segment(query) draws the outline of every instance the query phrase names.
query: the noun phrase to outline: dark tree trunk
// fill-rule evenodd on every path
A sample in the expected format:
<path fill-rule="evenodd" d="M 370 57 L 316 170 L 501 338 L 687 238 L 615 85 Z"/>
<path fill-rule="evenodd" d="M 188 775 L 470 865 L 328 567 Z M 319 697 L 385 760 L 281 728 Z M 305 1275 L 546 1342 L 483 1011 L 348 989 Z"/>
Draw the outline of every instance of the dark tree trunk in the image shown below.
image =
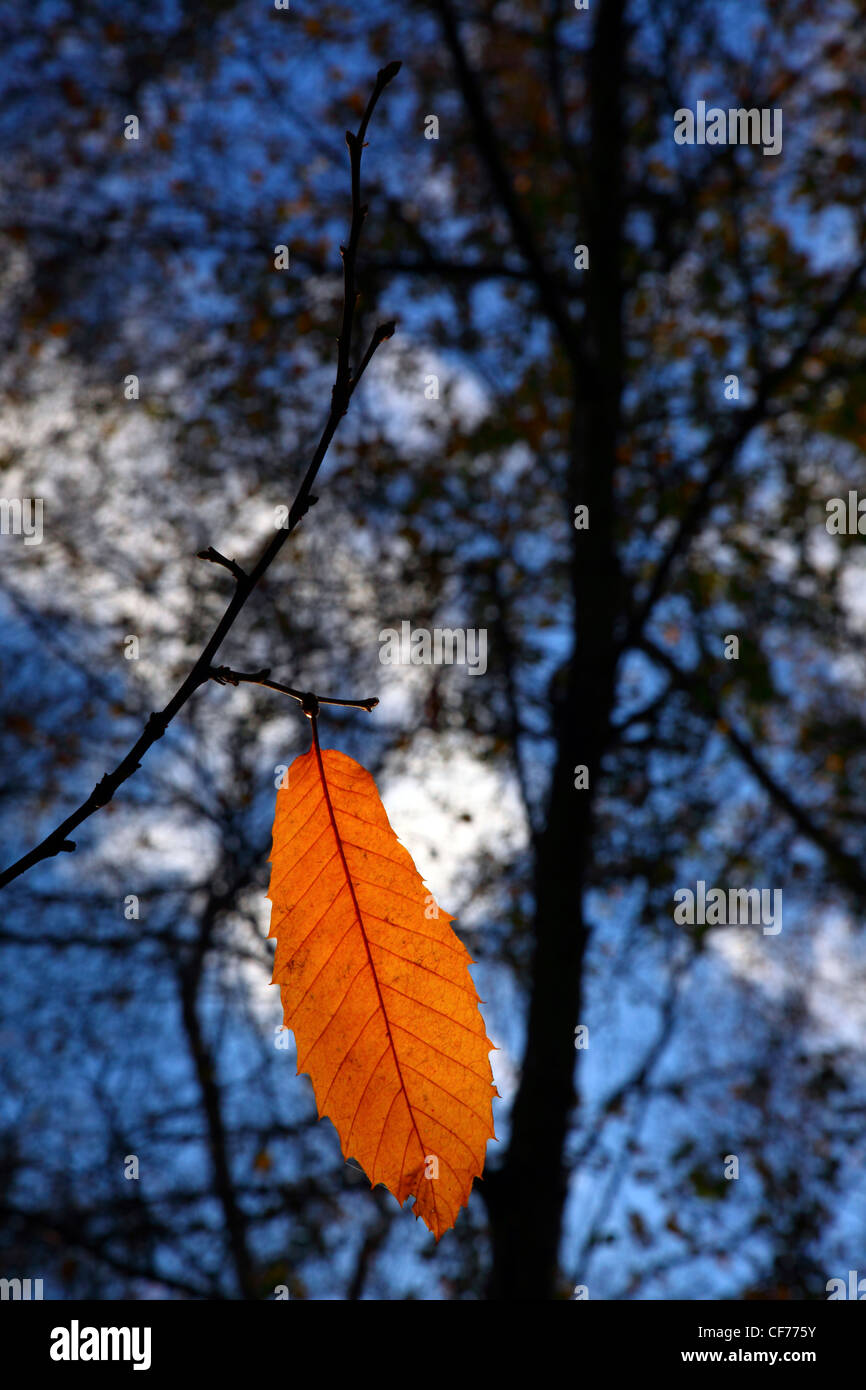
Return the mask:
<path fill-rule="evenodd" d="M 545 1300 L 559 1293 L 558 1256 L 568 1181 L 563 1162 L 565 1143 L 576 1098 L 574 1031 L 581 1019 L 583 973 L 588 936 L 583 899 L 592 845 L 594 805 L 603 756 L 610 743 L 618 643 L 624 628 L 624 595 L 615 538 L 614 474 L 619 441 L 622 376 L 621 222 L 622 218 L 622 96 L 625 31 L 622 0 L 602 0 L 591 53 L 591 138 L 586 238 L 591 256 L 587 287 L 587 344 L 592 358 L 589 379 L 576 379 L 568 499 L 571 516 L 577 504 L 589 506 L 589 530 L 574 530 L 571 580 L 576 634 L 567 673 L 565 698 L 555 710 L 556 760 L 545 826 L 538 839 L 535 870 L 535 937 L 525 1055 L 512 1115 L 511 1137 L 503 1168 L 490 1179 L 489 1201 L 493 1254 L 489 1296 L 494 1299 Z M 589 769 L 589 791 L 574 788 L 574 768 L 582 763 Z"/>

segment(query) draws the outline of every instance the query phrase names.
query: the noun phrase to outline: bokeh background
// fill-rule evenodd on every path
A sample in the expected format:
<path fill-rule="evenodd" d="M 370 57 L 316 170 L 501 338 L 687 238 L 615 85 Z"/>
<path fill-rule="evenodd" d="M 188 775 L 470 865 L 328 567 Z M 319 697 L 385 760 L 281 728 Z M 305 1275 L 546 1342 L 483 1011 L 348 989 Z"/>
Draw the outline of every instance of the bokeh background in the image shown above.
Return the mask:
<path fill-rule="evenodd" d="M 275 508 L 290 504 L 329 404 L 349 207 L 346 145 L 380 65 L 403 60 L 369 131 L 359 342 L 381 318 L 400 321 L 359 390 L 315 489 L 319 498 L 233 629 L 220 659 L 308 689 L 382 699 L 375 714 L 327 712 L 321 734 L 374 772 L 394 826 L 472 953 L 500 1094 L 485 1180 L 441 1243 L 350 1163 L 277 1034 L 266 889 L 276 778 L 310 737 L 293 703 L 259 687 L 201 689 L 113 802 L 77 832 L 78 850 L 36 867 L 0 897 L 0 1274 L 44 1279 L 46 1298 L 236 1298 L 397 1299 L 569 1298 L 578 1284 L 594 1299 L 826 1299 L 826 1283 L 864 1265 L 866 586 L 862 537 L 827 534 L 826 501 L 863 485 L 866 442 L 866 30 L 857 0 L 738 2 L 505 0 L 273 4 L 263 0 L 0 0 L 0 454 L 3 498 L 44 498 L 43 543 L 0 535 L 0 820 L 6 864 L 79 803 L 181 681 L 224 608 L 232 578 L 194 555 L 208 544 L 243 561 L 273 533 Z M 672 113 L 697 101 L 783 110 L 783 150 L 675 145 Z M 783 931 L 676 925 L 673 893 L 696 882 L 784 890 Z M 380 664 L 378 633 L 405 621 L 488 630 L 488 670 Z M 589 531 L 571 525 L 575 505 L 590 506 Z M 276 245 L 290 246 L 290 269 L 274 270 Z"/>

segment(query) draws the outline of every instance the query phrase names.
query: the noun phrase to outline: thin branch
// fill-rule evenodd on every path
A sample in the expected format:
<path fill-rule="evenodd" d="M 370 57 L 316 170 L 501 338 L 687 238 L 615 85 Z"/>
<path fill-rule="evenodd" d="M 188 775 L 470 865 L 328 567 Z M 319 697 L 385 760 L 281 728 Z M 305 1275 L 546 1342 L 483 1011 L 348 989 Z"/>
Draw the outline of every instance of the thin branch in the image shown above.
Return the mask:
<path fill-rule="evenodd" d="M 364 256 L 364 267 L 373 276 L 391 275 L 422 276 L 473 284 L 499 280 L 536 285 L 536 275 L 524 264 L 506 264 L 501 261 L 473 260 L 463 261 L 440 257 L 427 242 L 423 248 L 418 241 L 418 254 L 383 253 Z M 68 245 L 70 235 L 83 244 L 73 254 L 81 258 L 98 256 L 110 245 L 119 245 L 120 236 L 105 237 L 105 244 L 89 245 L 87 229 L 70 228 L 69 221 L 52 220 L 40 215 L 26 215 L 20 211 L 16 217 L 0 218 L 0 236 L 27 230 Z M 232 235 L 220 241 L 221 248 L 236 257 L 247 257 L 256 260 L 272 249 L 271 241 L 261 235 L 260 230 L 237 218 L 225 216 L 213 235 L 218 236 L 225 227 Z M 154 227 L 147 225 L 142 211 L 142 220 L 124 239 L 124 244 L 156 251 L 186 251 L 189 237 L 182 229 L 174 230 L 162 223 Z M 292 263 L 321 276 L 332 269 L 323 258 L 307 248 L 292 249 Z M 550 270 L 549 274 L 561 298 L 578 302 L 584 298 L 584 290 L 566 275 Z M 407 229 L 408 220 L 394 199 L 387 199 L 388 208 Z M 207 209 L 200 207 L 195 210 L 205 217 Z"/>
<path fill-rule="evenodd" d="M 634 725 L 652 721 L 658 712 L 666 708 L 671 692 L 671 683 L 662 688 L 658 694 L 645 705 L 634 711 L 613 726 L 613 736 L 618 741 L 622 740 L 623 735 Z M 637 745 L 630 740 L 626 747 L 631 749 Z"/>
<path fill-rule="evenodd" d="M 551 105 L 558 132 L 562 154 L 574 174 L 582 195 L 585 191 L 585 168 L 576 144 L 572 139 L 564 86 L 563 57 L 567 60 L 573 56 L 563 44 L 561 30 L 564 18 L 564 0 L 550 0 L 547 16 L 544 21 L 544 48 Z"/>
<path fill-rule="evenodd" d="M 369 697 L 358 700 L 346 699 L 316 695 L 312 692 L 296 689 L 269 679 L 269 668 L 249 673 L 237 672 L 225 666 L 212 669 L 210 674 L 212 679 L 221 684 L 236 686 L 242 683 L 250 683 L 260 685 L 292 697 L 303 705 L 324 704 L 362 709 L 371 712 L 379 703 L 378 697 Z"/>
<path fill-rule="evenodd" d="M 522 206 L 503 156 L 494 121 L 488 109 L 477 73 L 472 68 L 460 33 L 458 17 L 450 0 L 434 0 L 433 8 L 438 14 L 445 43 L 451 55 L 458 86 L 472 126 L 477 150 L 481 157 L 496 195 L 509 223 L 514 240 L 530 271 L 543 312 L 556 331 L 570 362 L 578 369 L 588 369 L 577 324 L 564 307 L 563 299 L 555 278 L 551 275 L 535 238 L 533 227 Z"/>
<path fill-rule="evenodd" d="M 755 402 L 740 415 L 730 432 L 710 454 L 715 456 L 658 565 L 646 596 L 633 612 L 622 645 L 623 649 L 640 644 L 640 638 L 656 605 L 665 592 L 674 565 L 681 554 L 687 553 L 704 520 L 719 485 L 734 462 L 741 448 L 757 426 L 766 420 L 775 394 L 786 381 L 798 371 L 824 332 L 833 325 L 859 289 L 866 273 L 866 256 L 854 267 L 835 294 L 817 314 L 803 337 L 784 362 L 766 373 L 758 384 Z"/>
<path fill-rule="evenodd" d="M 0 1214 L 7 1232 L 29 1236 L 41 1242 L 62 1244 L 66 1251 L 78 1250 L 104 1265 L 109 1269 L 129 1279 L 146 1281 L 149 1285 L 158 1284 L 165 1288 L 198 1299 L 210 1296 L 219 1297 L 218 1289 L 211 1283 L 206 1286 L 197 1285 L 172 1274 L 162 1273 L 150 1263 L 141 1265 L 113 1253 L 110 1248 L 112 1234 L 90 1235 L 85 1227 L 89 1218 L 95 1228 L 97 1215 L 104 1224 L 105 1208 L 102 1204 L 97 1209 L 83 1210 L 79 1208 L 67 1218 L 48 1210 L 28 1210 L 3 1202 L 0 1206 Z M 191 1200 L 185 1193 L 185 1202 Z"/>
<path fill-rule="evenodd" d="M 151 714 L 139 738 L 119 764 L 96 785 L 88 798 L 41 842 L 0 874 L 0 889 L 39 863 L 64 850 L 73 851 L 76 844 L 68 838 L 71 832 L 112 799 L 119 786 L 139 769 L 143 757 L 194 693 L 211 678 L 213 659 L 254 589 L 314 501 L 312 487 L 339 424 L 347 410 L 353 394 L 378 345 L 394 332 L 393 322 L 378 326 L 354 376 L 351 371 L 352 332 L 357 301 L 356 274 L 357 249 L 367 210 L 361 202 L 360 169 L 366 131 L 381 94 L 400 69 L 400 62 L 393 62 L 378 71 L 375 84 L 357 132 L 346 134 L 351 170 L 351 222 L 348 244 L 341 248 L 344 272 L 344 300 L 338 347 L 338 361 L 329 411 L 319 440 L 289 512 L 287 523 L 265 546 L 254 565 L 246 573 L 215 551 L 205 557 L 229 568 L 236 579 L 235 592 L 218 624 L 185 680 L 162 711 Z"/>
<path fill-rule="evenodd" d="M 233 560 L 225 557 L 211 545 L 205 550 L 199 551 L 195 557 L 206 560 L 224 567 L 230 571 L 239 582 L 247 578 L 245 571 Z"/>
<path fill-rule="evenodd" d="M 505 599 L 498 567 L 494 567 L 492 575 L 492 588 L 496 606 L 495 626 L 498 646 L 502 657 L 509 735 L 515 772 L 531 841 L 535 843 L 540 830 L 530 792 L 528 770 L 523 756 L 522 745 L 526 730 L 521 714 L 521 701 L 517 686 L 517 658 L 505 609 Z"/>
<path fill-rule="evenodd" d="M 379 1208 L 379 1212 L 376 1222 L 367 1232 L 357 1256 L 356 1265 L 346 1295 L 347 1301 L 357 1301 L 361 1299 L 364 1286 L 370 1269 L 380 1248 L 384 1243 L 391 1229 L 390 1213 L 383 1202 L 381 1189 L 376 1188 L 372 1194 Z"/>
<path fill-rule="evenodd" d="M 802 834 L 820 849 L 839 874 L 843 882 L 860 895 L 866 895 L 866 876 L 857 857 L 846 850 L 825 827 L 815 820 L 773 774 L 748 740 L 731 722 L 708 683 L 701 679 L 699 673 L 685 670 L 661 647 L 645 636 L 639 643 L 640 648 L 670 675 L 674 684 L 688 695 L 700 712 L 713 721 L 771 799 L 776 803 Z"/>

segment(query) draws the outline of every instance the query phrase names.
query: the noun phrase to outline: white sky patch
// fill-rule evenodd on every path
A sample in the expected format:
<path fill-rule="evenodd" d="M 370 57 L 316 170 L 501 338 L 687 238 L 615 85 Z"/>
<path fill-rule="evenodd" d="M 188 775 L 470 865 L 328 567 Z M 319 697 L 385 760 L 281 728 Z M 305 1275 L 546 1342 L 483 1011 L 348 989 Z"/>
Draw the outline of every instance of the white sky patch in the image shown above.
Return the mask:
<path fill-rule="evenodd" d="M 711 933 L 712 946 L 736 976 L 760 988 L 779 1000 L 795 985 L 801 988 L 813 1027 L 803 1035 L 813 1047 L 836 1046 L 860 1048 L 866 1027 L 866 943 L 845 914 L 833 908 L 820 917 L 810 916 L 805 926 L 809 938 L 798 937 L 792 948 L 784 939 L 787 921 L 780 936 L 764 937 L 759 927 L 721 928 Z"/>
<path fill-rule="evenodd" d="M 501 1100 L 505 1105 L 510 1105 L 516 1093 L 520 1077 L 519 1064 L 507 1048 L 504 1038 L 492 1034 L 489 1023 L 486 1019 L 487 1031 L 496 1048 L 489 1055 L 494 1081 Z M 498 1113 L 505 1113 L 494 1108 L 494 1123 L 497 1128 L 497 1137 L 501 1139 L 502 1135 L 496 1122 Z"/>
<path fill-rule="evenodd" d="M 380 778 L 380 792 L 392 826 L 439 905 L 456 916 L 455 929 L 473 956 L 472 921 L 488 907 L 483 895 L 473 897 L 474 866 L 487 855 L 499 859 L 522 850 L 525 844 L 524 817 L 516 788 L 462 747 L 460 736 L 421 736 L 417 741 L 421 756 L 418 774 L 400 772 Z M 509 1049 L 506 1036 L 492 1025 L 492 1008 L 483 1009 L 487 1030 L 496 1050 L 489 1054 L 495 1083 L 502 1099 L 507 1102 L 513 1097 L 519 1077 L 517 1061 Z M 475 969 L 476 981 L 481 997 L 488 998 Z M 471 822 L 459 819 L 464 812 L 472 816 Z"/>
<path fill-rule="evenodd" d="M 459 369 L 444 358 L 431 351 L 412 348 L 411 354 L 393 353 L 376 357 L 365 380 L 366 387 L 389 440 L 401 447 L 415 447 L 425 453 L 431 449 L 431 437 L 423 421 L 435 422 L 446 405 L 459 418 L 467 430 L 476 426 L 490 411 L 489 397 L 479 377 L 463 366 Z M 426 398 L 427 378 L 438 377 L 439 398 Z"/>
<path fill-rule="evenodd" d="M 465 902 L 474 864 L 487 853 L 499 858 L 522 848 L 524 837 L 521 830 L 523 815 L 516 791 L 488 766 L 472 756 L 459 736 L 428 735 L 416 737 L 412 755 L 418 772 L 384 773 L 379 789 L 393 828 L 412 857 L 422 877 L 444 909 L 454 912 Z M 471 821 L 460 820 L 463 814 L 471 816 Z"/>
<path fill-rule="evenodd" d="M 787 541 L 764 538 L 764 542 L 772 575 L 778 581 L 789 579 L 794 574 L 798 559 L 797 549 Z"/>
<path fill-rule="evenodd" d="M 837 562 L 838 554 L 838 548 L 834 538 L 827 532 L 826 526 L 810 529 L 807 545 L 807 557 L 810 564 L 822 575 L 829 573 Z"/>
<path fill-rule="evenodd" d="M 102 865 L 105 872 L 117 880 L 119 864 L 132 866 L 120 874 L 128 883 L 119 896 L 137 892 L 136 879 L 149 882 L 158 873 L 177 883 L 195 883 L 201 881 L 214 863 L 218 848 L 212 827 L 193 812 L 167 806 L 145 808 L 135 804 L 123 806 L 121 814 L 104 818 L 101 826 L 97 854 L 91 863 Z"/>
<path fill-rule="evenodd" d="M 840 598 L 852 627 L 859 631 L 866 630 L 866 566 L 860 562 L 853 561 L 846 565 L 840 578 Z"/>
<path fill-rule="evenodd" d="M 813 942 L 813 966 L 808 994 L 812 1015 L 824 1038 L 860 1050 L 866 1029 L 866 946 L 862 934 L 848 916 L 840 912 L 832 912 L 824 920 Z"/>
<path fill-rule="evenodd" d="M 378 712 L 380 717 L 396 726 L 402 726 L 409 718 L 412 708 L 412 699 L 410 690 L 405 680 L 400 680 L 393 671 L 390 676 L 385 674 L 381 676 L 377 691 L 380 702 Z M 381 669 L 383 673 L 388 672 L 390 668 L 383 666 Z M 396 668 L 402 676 L 406 668 Z"/>

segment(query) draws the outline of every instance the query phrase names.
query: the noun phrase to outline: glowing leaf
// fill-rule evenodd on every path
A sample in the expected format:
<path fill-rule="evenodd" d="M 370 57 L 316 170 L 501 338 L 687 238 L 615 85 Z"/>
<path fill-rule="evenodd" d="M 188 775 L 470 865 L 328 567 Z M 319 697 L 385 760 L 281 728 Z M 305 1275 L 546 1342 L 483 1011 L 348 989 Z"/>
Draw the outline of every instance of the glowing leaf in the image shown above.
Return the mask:
<path fill-rule="evenodd" d="M 272 903 L 271 936 L 277 938 L 273 982 L 280 984 L 285 1023 L 295 1034 L 299 1070 L 310 1074 L 320 1116 L 329 1115 L 337 1130 L 345 1159 L 355 1157 L 373 1184 L 384 1183 L 401 1204 L 414 1195 L 414 1215 L 422 1217 L 437 1239 L 453 1224 L 484 1164 L 486 1144 L 493 1133 L 491 1050 L 468 965 L 472 959 L 451 928 L 451 917 L 435 905 L 410 857 L 392 830 L 372 777 L 362 766 L 340 752 L 319 748 L 316 740 L 308 753 L 296 759 L 277 797 L 269 897 Z"/>

